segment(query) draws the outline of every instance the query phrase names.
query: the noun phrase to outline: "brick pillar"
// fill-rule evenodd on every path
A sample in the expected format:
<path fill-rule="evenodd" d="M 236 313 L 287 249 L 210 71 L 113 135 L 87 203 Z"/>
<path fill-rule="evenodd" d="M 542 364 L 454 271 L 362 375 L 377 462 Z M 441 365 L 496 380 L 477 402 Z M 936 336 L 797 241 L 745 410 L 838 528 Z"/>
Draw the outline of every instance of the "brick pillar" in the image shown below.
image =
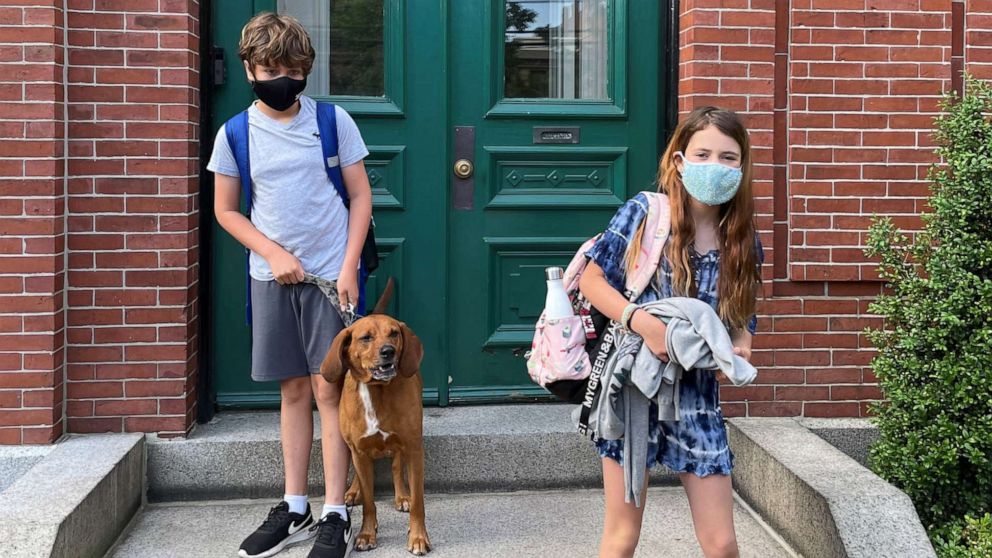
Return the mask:
<path fill-rule="evenodd" d="M 68 0 L 69 54 L 69 183 L 68 358 L 67 413 L 70 432 L 134 431 L 183 436 L 191 427 L 195 414 L 195 380 L 198 254 L 198 140 L 199 102 L 198 3 L 191 0 Z"/>
<path fill-rule="evenodd" d="M 5 2 L 0 7 L 0 444 L 27 444 L 52 442 L 64 433 L 64 282 L 65 278 L 64 85 L 64 13 L 62 0 Z"/>
<path fill-rule="evenodd" d="M 982 79 L 992 80 L 992 0 L 954 0 L 955 30 L 960 29 L 963 35 L 957 42 L 963 44 L 963 60 L 965 70 Z"/>

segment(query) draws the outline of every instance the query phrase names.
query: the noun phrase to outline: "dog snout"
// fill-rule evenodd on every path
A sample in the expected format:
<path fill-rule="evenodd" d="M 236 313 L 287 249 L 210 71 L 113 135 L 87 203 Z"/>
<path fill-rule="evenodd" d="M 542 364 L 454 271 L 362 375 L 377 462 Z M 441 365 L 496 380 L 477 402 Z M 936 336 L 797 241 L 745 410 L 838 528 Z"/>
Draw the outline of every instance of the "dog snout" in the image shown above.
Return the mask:
<path fill-rule="evenodd" d="M 396 350 L 395 346 L 391 345 L 385 345 L 380 348 L 379 355 L 382 359 L 389 360 L 393 359 L 396 354 Z"/>

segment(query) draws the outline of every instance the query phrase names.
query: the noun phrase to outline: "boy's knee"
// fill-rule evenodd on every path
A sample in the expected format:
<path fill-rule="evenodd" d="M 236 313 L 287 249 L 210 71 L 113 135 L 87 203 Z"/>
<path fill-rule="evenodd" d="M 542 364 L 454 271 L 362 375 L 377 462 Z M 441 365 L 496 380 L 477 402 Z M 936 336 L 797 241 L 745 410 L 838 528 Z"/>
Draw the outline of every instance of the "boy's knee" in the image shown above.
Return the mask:
<path fill-rule="evenodd" d="M 341 393 L 338 385 L 328 382 L 319 376 L 316 380 L 315 398 L 319 404 L 337 406 L 340 400 Z"/>
<path fill-rule="evenodd" d="M 309 378 L 295 378 L 283 381 L 280 386 L 281 397 L 284 403 L 292 405 L 300 403 L 305 401 L 309 402 L 313 396 Z"/>

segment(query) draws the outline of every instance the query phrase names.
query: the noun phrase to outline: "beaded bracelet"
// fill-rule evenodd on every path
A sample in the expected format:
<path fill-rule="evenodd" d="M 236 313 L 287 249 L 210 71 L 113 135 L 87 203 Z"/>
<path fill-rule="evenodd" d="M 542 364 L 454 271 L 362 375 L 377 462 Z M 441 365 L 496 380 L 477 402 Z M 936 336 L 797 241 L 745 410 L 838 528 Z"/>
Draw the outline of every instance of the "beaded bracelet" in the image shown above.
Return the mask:
<path fill-rule="evenodd" d="M 630 328 L 630 322 L 632 318 L 635 311 L 639 309 L 638 304 L 630 303 L 625 307 L 621 316 L 620 323 L 621 328 L 627 333 L 631 333 L 633 331 Z"/>

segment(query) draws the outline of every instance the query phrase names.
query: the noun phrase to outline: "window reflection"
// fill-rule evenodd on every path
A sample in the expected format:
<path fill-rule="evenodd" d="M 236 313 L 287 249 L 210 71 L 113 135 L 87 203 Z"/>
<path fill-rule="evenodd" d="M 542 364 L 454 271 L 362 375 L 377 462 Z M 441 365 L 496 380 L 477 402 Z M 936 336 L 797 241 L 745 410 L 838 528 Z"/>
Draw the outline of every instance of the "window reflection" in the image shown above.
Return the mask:
<path fill-rule="evenodd" d="M 325 95 L 384 96 L 384 0 L 278 0 L 277 11 L 296 17 L 300 20 L 310 35 L 316 54 L 314 67 L 308 79 L 307 95 Z"/>
<path fill-rule="evenodd" d="M 608 0 L 518 0 L 505 2 L 504 96 L 508 98 L 600 99 L 607 99 L 608 25 Z"/>

